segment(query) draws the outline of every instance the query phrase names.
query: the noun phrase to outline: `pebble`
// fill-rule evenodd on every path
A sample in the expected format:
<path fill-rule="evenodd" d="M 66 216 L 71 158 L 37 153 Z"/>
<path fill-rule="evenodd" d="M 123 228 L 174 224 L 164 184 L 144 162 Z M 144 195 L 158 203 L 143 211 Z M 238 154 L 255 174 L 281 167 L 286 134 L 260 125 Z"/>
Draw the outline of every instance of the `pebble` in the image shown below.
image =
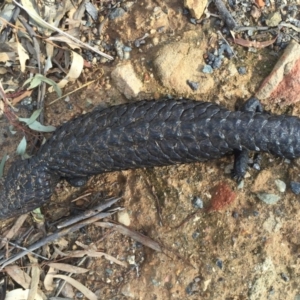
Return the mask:
<path fill-rule="evenodd" d="M 197 1 L 199 0 L 184 0 L 184 7 L 188 8 L 190 12 L 192 17 L 196 19 L 200 19 L 202 16 L 205 10 L 206 6 L 208 2 L 207 0 Z"/>
<path fill-rule="evenodd" d="M 116 19 L 117 18 L 121 17 L 125 14 L 125 10 L 123 8 L 119 7 L 117 8 L 112 11 L 111 12 L 109 15 L 109 19 L 112 20 Z"/>
<path fill-rule="evenodd" d="M 262 193 L 258 193 L 257 195 L 260 200 L 267 204 L 272 205 L 276 203 L 280 200 L 280 196 L 274 194 Z"/>
<path fill-rule="evenodd" d="M 223 268 L 223 264 L 222 260 L 218 259 L 217 259 L 216 264 L 222 271 Z"/>
<path fill-rule="evenodd" d="M 247 71 L 246 67 L 239 67 L 238 69 L 238 73 L 241 75 L 244 75 L 248 72 Z"/>
<path fill-rule="evenodd" d="M 190 18 L 190 22 L 195 25 L 197 25 L 197 22 L 195 18 Z"/>
<path fill-rule="evenodd" d="M 300 184 L 299 182 L 291 181 L 290 184 L 291 189 L 294 194 L 299 195 L 300 193 Z"/>
<path fill-rule="evenodd" d="M 199 86 L 199 82 L 195 82 L 193 81 L 187 80 L 187 83 L 193 91 L 194 91 L 198 90 Z"/>
<path fill-rule="evenodd" d="M 259 164 L 258 163 L 254 163 L 252 167 L 254 169 L 258 171 L 260 171 L 260 169 L 261 169 Z"/>
<path fill-rule="evenodd" d="M 226 165 L 224 169 L 224 173 L 227 174 L 232 174 L 233 168 L 234 168 L 234 164 L 233 163 L 229 163 L 231 164 Z"/>
<path fill-rule="evenodd" d="M 193 239 L 197 239 L 199 237 L 200 233 L 196 231 L 196 232 L 193 233 L 192 236 Z"/>
<path fill-rule="evenodd" d="M 286 183 L 281 180 L 277 179 L 275 180 L 275 184 L 278 190 L 283 193 L 284 192 L 286 191 Z"/>
<path fill-rule="evenodd" d="M 209 65 L 205 64 L 207 65 L 204 65 L 203 69 L 202 67 L 202 72 L 208 74 L 214 73 L 213 72 L 213 68 Z"/>
<path fill-rule="evenodd" d="M 135 256 L 136 255 L 129 255 L 127 258 L 127 262 L 131 265 L 136 265 Z"/>
<path fill-rule="evenodd" d="M 129 226 L 131 222 L 130 219 L 130 217 L 127 211 L 125 210 L 121 211 L 119 211 L 117 215 L 118 221 L 120 223 L 126 226 Z"/>
<path fill-rule="evenodd" d="M 240 216 L 239 215 L 238 212 L 234 211 L 232 214 L 232 217 L 236 219 Z"/>
<path fill-rule="evenodd" d="M 159 41 L 158 37 L 153 37 L 152 42 L 154 46 L 158 45 Z"/>
<path fill-rule="evenodd" d="M 192 200 L 192 204 L 195 208 L 200 209 L 204 208 L 203 207 L 203 200 L 199 197 L 195 196 Z"/>
<path fill-rule="evenodd" d="M 281 278 L 286 282 L 287 282 L 291 279 L 284 273 L 281 273 Z"/>
<path fill-rule="evenodd" d="M 244 180 L 241 180 L 238 184 L 237 189 L 239 190 L 244 188 L 244 184 L 245 184 Z"/>
<path fill-rule="evenodd" d="M 120 64 L 115 67 L 111 74 L 111 77 L 117 87 L 121 93 L 123 93 L 127 99 L 135 98 L 141 90 L 143 86 L 143 84 L 139 78 L 138 78 L 132 65 L 128 63 L 129 64 Z"/>
<path fill-rule="evenodd" d="M 273 27 L 278 26 L 278 25 L 282 20 L 280 12 L 275 12 L 270 15 L 266 21 L 266 24 L 271 27 Z"/>

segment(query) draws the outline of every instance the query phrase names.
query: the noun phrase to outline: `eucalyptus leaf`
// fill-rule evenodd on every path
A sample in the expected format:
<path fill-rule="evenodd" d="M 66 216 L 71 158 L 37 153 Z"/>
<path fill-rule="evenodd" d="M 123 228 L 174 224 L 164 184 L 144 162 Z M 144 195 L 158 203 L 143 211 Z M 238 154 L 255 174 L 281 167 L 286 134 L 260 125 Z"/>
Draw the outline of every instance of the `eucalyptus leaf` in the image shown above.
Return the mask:
<path fill-rule="evenodd" d="M 21 122 L 23 122 L 27 125 L 30 125 L 31 124 L 37 119 L 40 114 L 42 110 L 43 109 L 37 109 L 39 110 L 35 110 L 33 113 L 30 118 L 19 118 L 20 123 Z"/>
<path fill-rule="evenodd" d="M 52 86 L 53 86 L 53 88 L 56 92 L 59 97 L 63 96 L 62 95 L 62 93 L 61 89 L 56 82 L 46 77 L 41 74 L 37 74 L 33 77 L 28 79 L 24 82 L 23 86 L 30 83 L 30 85 L 28 89 L 32 89 L 38 86 L 43 82 L 44 82 Z"/>
<path fill-rule="evenodd" d="M 16 134 L 18 132 L 16 131 L 15 131 L 13 126 L 11 125 L 9 125 L 9 130 L 12 135 Z"/>
<path fill-rule="evenodd" d="M 31 79 L 30 84 L 30 85 L 28 89 L 32 89 L 40 85 L 42 81 L 38 76 L 37 78 L 37 74 Z"/>
<path fill-rule="evenodd" d="M 4 168 L 7 158 L 7 153 L 5 153 L 1 161 L 0 166 L 0 178 L 4 177 L 3 176 Z"/>
<path fill-rule="evenodd" d="M 46 126 L 42 125 L 40 122 L 36 121 L 34 121 L 34 122 L 28 125 L 30 129 L 31 128 L 33 130 L 41 132 L 51 132 L 56 130 L 56 127 L 50 125 Z"/>
<path fill-rule="evenodd" d="M 42 81 L 43 81 L 52 86 L 53 86 L 54 89 L 59 97 L 63 96 L 62 95 L 62 92 L 60 88 L 55 81 L 52 80 L 40 74 L 36 74 L 35 78 L 36 77 L 37 77 Z"/>
<path fill-rule="evenodd" d="M 20 142 L 17 148 L 16 152 L 17 154 L 22 156 L 22 157 L 24 156 L 26 152 L 27 142 L 25 136 L 24 136 Z"/>

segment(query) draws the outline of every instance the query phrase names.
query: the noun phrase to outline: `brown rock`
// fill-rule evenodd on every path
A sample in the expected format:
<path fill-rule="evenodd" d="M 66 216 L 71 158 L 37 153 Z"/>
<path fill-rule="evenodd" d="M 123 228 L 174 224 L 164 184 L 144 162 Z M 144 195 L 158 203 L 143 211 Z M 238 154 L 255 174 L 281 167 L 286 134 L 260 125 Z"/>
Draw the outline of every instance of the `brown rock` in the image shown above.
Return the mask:
<path fill-rule="evenodd" d="M 286 105 L 300 101 L 300 46 L 296 41 L 291 41 L 290 43 L 268 77 L 264 80 L 255 96 L 261 100 L 268 99 L 270 102 L 279 103 Z"/>
<path fill-rule="evenodd" d="M 201 50 L 206 48 L 201 46 L 201 37 L 196 38 L 188 34 L 187 33 L 186 38 L 182 41 L 176 42 L 165 45 L 157 52 L 153 63 L 156 70 L 156 73 L 164 86 L 177 94 L 190 95 L 188 94 L 199 95 L 204 94 L 210 91 L 214 85 L 214 81 L 211 74 L 204 74 L 201 70 L 205 63 L 203 57 L 203 51 Z M 187 82 L 194 82 L 198 84 L 199 88 L 193 91 Z"/>
<path fill-rule="evenodd" d="M 197 19 L 200 19 L 203 14 L 204 11 L 208 1 L 206 0 L 185 0 L 184 2 L 184 6 L 188 8 L 190 11 L 192 16 Z"/>
<path fill-rule="evenodd" d="M 111 76 L 112 79 L 114 83 L 117 87 L 120 92 L 124 94 L 127 99 L 135 98 L 139 93 L 142 89 L 143 85 L 141 81 L 137 76 L 132 65 L 129 63 L 125 63 L 127 64 L 120 64 L 112 71 Z"/>

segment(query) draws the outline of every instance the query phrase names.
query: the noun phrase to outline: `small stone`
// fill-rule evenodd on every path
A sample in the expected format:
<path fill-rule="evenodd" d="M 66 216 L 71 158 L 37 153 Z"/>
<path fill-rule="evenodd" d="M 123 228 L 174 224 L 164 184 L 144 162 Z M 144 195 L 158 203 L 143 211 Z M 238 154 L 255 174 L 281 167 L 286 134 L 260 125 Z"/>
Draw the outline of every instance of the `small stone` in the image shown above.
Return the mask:
<path fill-rule="evenodd" d="M 286 282 L 288 282 L 290 280 L 288 276 L 284 273 L 281 273 L 281 278 Z"/>
<path fill-rule="evenodd" d="M 277 179 L 275 180 L 275 184 L 278 190 L 283 193 L 284 192 L 286 191 L 286 183 L 281 180 Z"/>
<path fill-rule="evenodd" d="M 258 171 L 260 171 L 261 167 L 260 169 L 260 164 L 256 163 L 254 163 L 252 167 L 254 169 Z"/>
<path fill-rule="evenodd" d="M 198 90 L 199 86 L 199 82 L 195 82 L 193 81 L 187 80 L 187 83 L 193 91 L 194 91 Z"/>
<path fill-rule="evenodd" d="M 238 212 L 234 211 L 232 214 L 232 217 L 236 219 L 240 216 L 239 215 Z"/>
<path fill-rule="evenodd" d="M 159 41 L 158 37 L 153 37 L 152 42 L 154 46 L 158 45 Z"/>
<path fill-rule="evenodd" d="M 190 18 L 190 22 L 195 25 L 197 25 L 197 22 L 195 18 Z"/>
<path fill-rule="evenodd" d="M 239 190 L 244 188 L 244 184 L 245 184 L 244 180 L 241 180 L 238 184 L 237 189 Z"/>
<path fill-rule="evenodd" d="M 117 18 L 121 17 L 125 14 L 125 10 L 123 8 L 119 7 L 115 9 L 110 12 L 109 17 L 110 20 L 113 20 Z"/>
<path fill-rule="evenodd" d="M 253 216 L 257 217 L 259 214 L 259 212 L 257 211 L 253 211 Z"/>
<path fill-rule="evenodd" d="M 238 69 L 238 73 L 241 75 L 244 75 L 248 72 L 247 71 L 246 67 L 239 67 Z"/>
<path fill-rule="evenodd" d="M 206 0 L 200 0 L 202 1 L 196 0 L 184 0 L 184 6 L 188 8 L 189 9 L 192 16 L 197 19 L 200 19 L 203 14 L 208 1 Z"/>
<path fill-rule="evenodd" d="M 269 15 L 268 19 L 266 20 L 266 24 L 271 27 L 275 27 L 279 25 L 278 24 L 282 21 L 281 14 L 281 13 L 277 11 L 278 12 L 275 12 Z"/>
<path fill-rule="evenodd" d="M 218 259 L 217 259 L 216 264 L 222 271 L 223 268 L 223 264 L 222 260 Z"/>
<path fill-rule="evenodd" d="M 274 194 L 262 193 L 258 193 L 257 195 L 260 200 L 267 204 L 271 205 L 275 204 L 280 200 L 280 196 Z"/>
<path fill-rule="evenodd" d="M 292 181 L 291 183 L 290 181 L 290 186 L 293 193 L 297 195 L 299 195 L 300 193 L 300 183 L 298 182 Z"/>
<path fill-rule="evenodd" d="M 209 65 L 205 64 L 207 65 L 204 65 L 203 69 L 202 67 L 202 72 L 208 74 L 214 73 L 213 72 L 213 68 Z"/>
<path fill-rule="evenodd" d="M 118 222 L 126 226 L 129 226 L 131 222 L 130 219 L 130 217 L 127 211 L 128 210 L 122 210 L 124 211 L 119 211 L 117 216 L 118 220 Z"/>
<path fill-rule="evenodd" d="M 203 203 L 202 199 L 198 197 L 194 197 L 192 200 L 192 204 L 195 208 L 202 209 L 203 207 Z"/>
<path fill-rule="evenodd" d="M 136 265 L 135 256 L 136 255 L 131 255 L 127 257 L 127 262 L 131 265 Z"/>
<path fill-rule="evenodd" d="M 121 64 L 117 65 L 115 69 L 112 71 L 111 75 L 112 79 L 117 87 L 121 93 L 123 93 L 127 99 L 130 99 L 136 97 L 142 89 L 143 85 L 141 81 L 137 76 L 132 65 L 128 63 L 126 64 Z"/>
<path fill-rule="evenodd" d="M 192 235 L 192 236 L 193 239 L 197 239 L 199 237 L 200 233 L 198 232 L 194 232 Z"/>
<path fill-rule="evenodd" d="M 105 272 L 107 276 L 111 276 L 113 274 L 113 270 L 111 269 L 105 269 Z"/>
<path fill-rule="evenodd" d="M 234 164 L 233 163 L 229 163 L 231 164 L 226 165 L 224 169 L 224 173 L 227 174 L 232 174 L 233 168 L 234 168 Z"/>

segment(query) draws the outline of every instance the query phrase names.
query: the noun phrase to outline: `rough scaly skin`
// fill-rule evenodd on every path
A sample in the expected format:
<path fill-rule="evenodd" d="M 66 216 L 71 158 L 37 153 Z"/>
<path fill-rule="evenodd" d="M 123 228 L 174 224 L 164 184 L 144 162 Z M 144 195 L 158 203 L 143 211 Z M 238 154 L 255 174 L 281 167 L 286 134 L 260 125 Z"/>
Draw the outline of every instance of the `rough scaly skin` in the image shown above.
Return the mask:
<path fill-rule="evenodd" d="M 208 160 L 218 158 L 235 150 L 247 149 L 253 151 L 264 151 L 283 157 L 291 159 L 300 156 L 300 118 L 285 115 L 277 116 L 261 113 L 245 111 L 237 111 L 233 112 L 215 104 L 190 100 L 170 100 L 166 99 L 159 101 L 143 101 L 120 105 L 101 110 L 97 109 L 70 121 L 61 126 L 42 147 L 34 158 L 14 163 L 8 172 L 4 186 L 0 194 L 0 218 L 4 219 L 27 212 L 49 201 L 56 185 L 60 179 L 65 178 L 74 185 L 83 185 L 89 176 L 112 171 L 145 167 L 159 166 Z"/>

